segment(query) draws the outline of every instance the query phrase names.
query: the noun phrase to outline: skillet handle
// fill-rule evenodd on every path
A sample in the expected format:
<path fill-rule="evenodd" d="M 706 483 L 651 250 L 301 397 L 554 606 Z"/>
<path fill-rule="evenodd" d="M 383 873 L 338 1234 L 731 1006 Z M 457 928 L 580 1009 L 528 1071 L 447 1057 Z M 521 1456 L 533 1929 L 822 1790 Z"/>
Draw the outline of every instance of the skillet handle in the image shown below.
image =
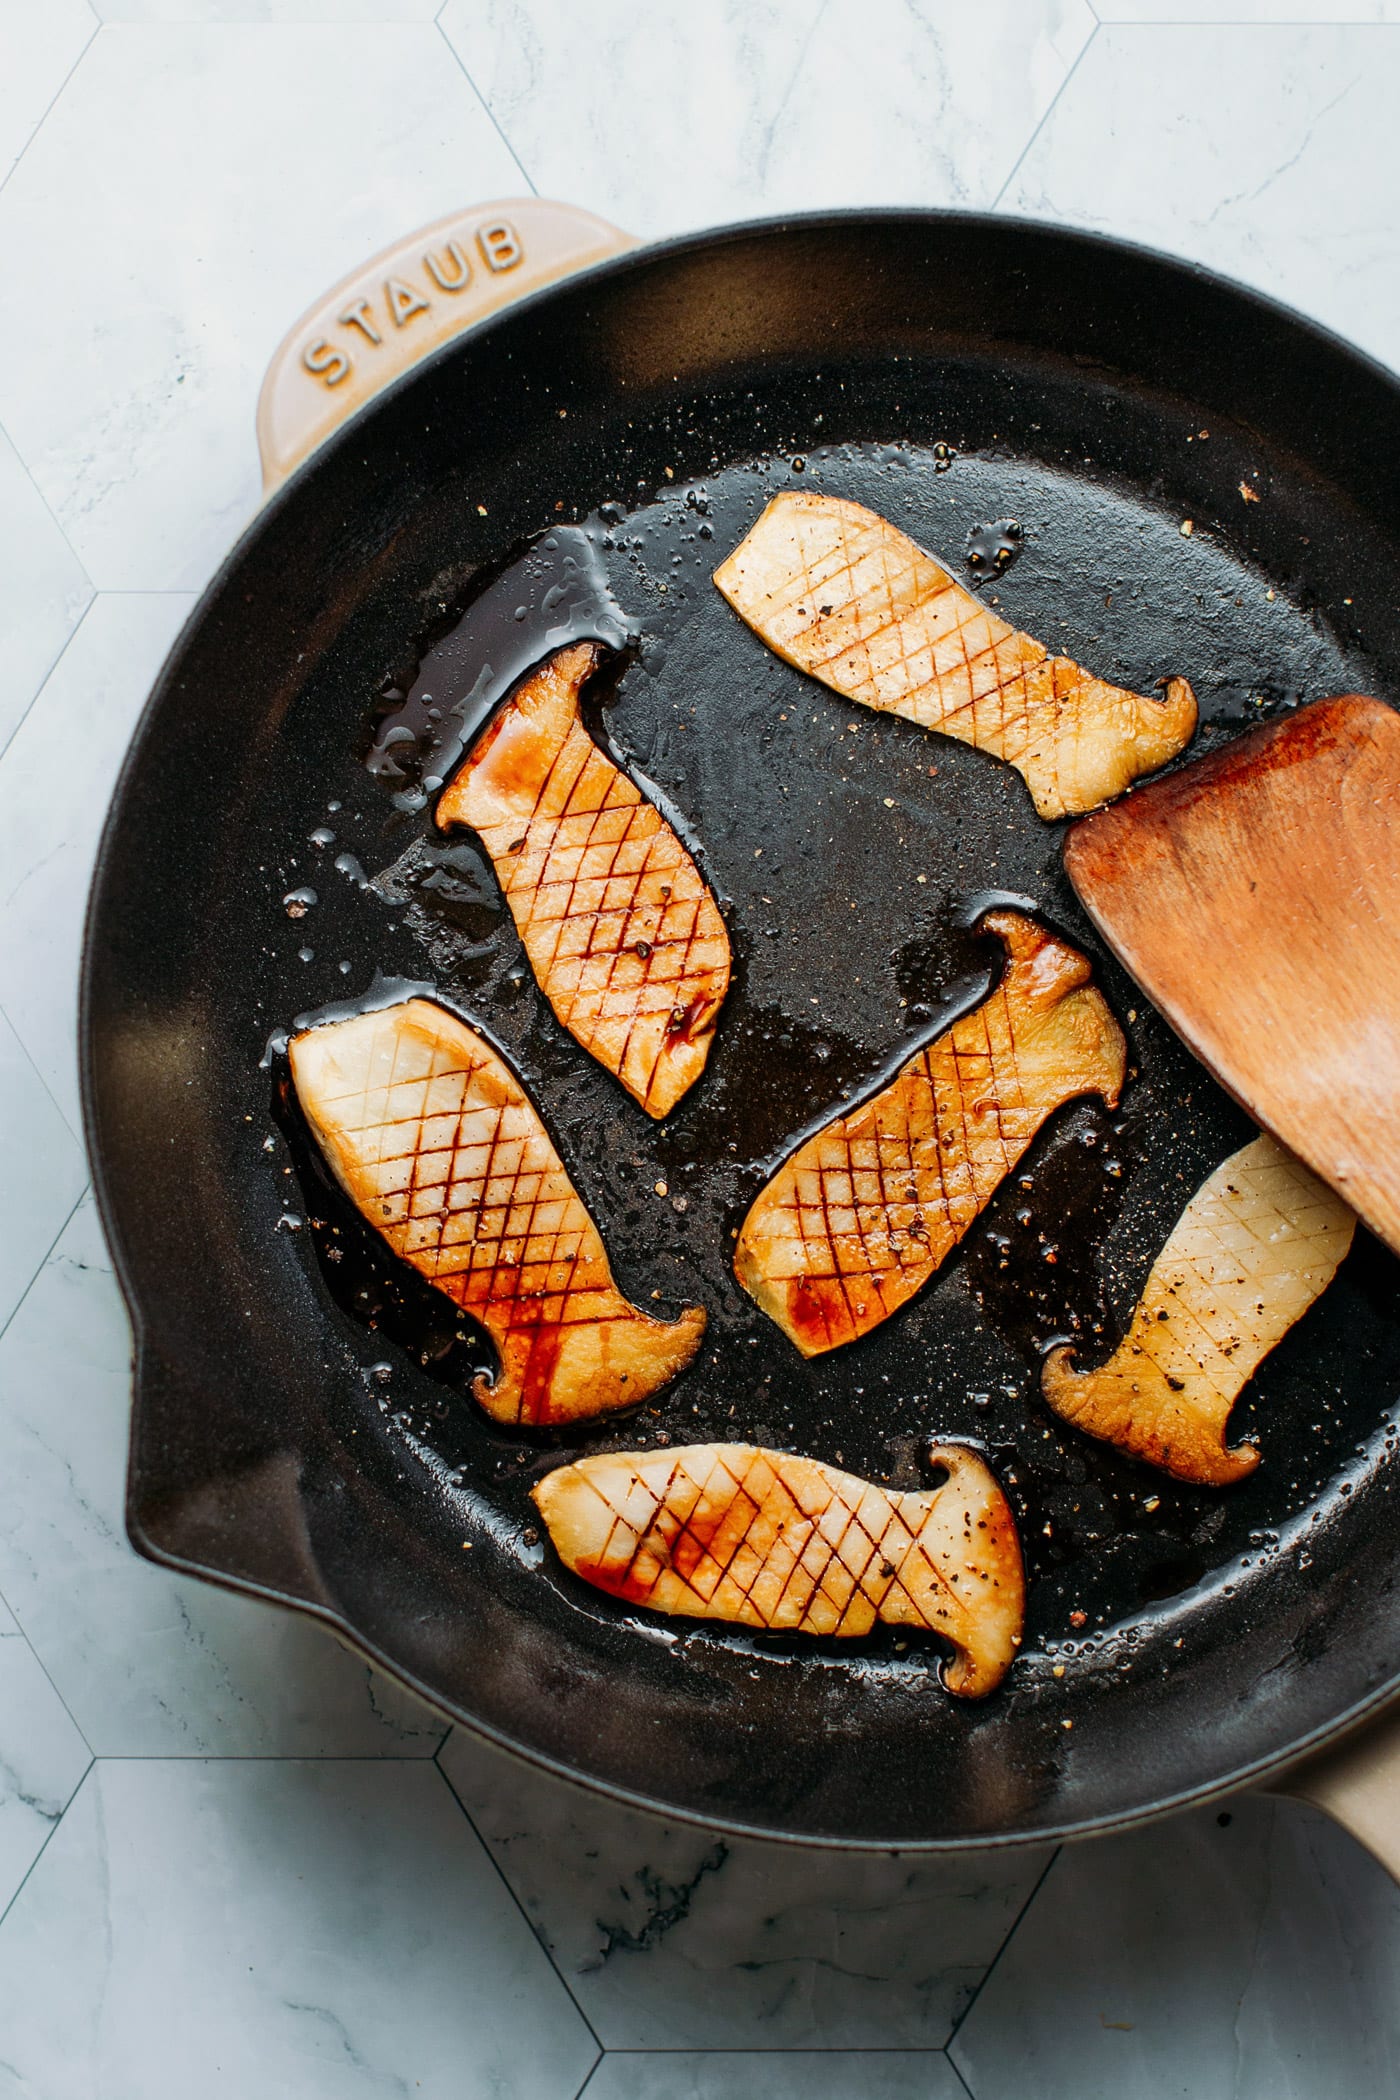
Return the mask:
<path fill-rule="evenodd" d="M 1400 1882 L 1400 1705 L 1394 1705 L 1376 1721 L 1363 1725 L 1338 1745 L 1312 1755 L 1270 1781 L 1267 1792 L 1301 1800 L 1318 1807 L 1366 1847 L 1396 1880 Z"/>
<path fill-rule="evenodd" d="M 534 197 L 489 203 L 449 214 L 396 243 L 340 282 L 302 316 L 275 351 L 262 385 L 257 410 L 257 433 L 265 490 L 270 493 L 351 414 L 428 352 L 495 311 L 553 281 L 637 245 L 633 237 L 577 207 Z"/>

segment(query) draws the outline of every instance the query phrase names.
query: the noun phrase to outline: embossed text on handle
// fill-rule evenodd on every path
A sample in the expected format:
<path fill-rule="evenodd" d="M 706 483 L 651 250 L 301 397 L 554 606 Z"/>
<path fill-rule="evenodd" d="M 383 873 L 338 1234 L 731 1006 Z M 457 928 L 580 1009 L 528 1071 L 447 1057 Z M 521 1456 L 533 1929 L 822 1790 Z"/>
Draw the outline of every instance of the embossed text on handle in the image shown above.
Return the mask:
<path fill-rule="evenodd" d="M 423 315 L 431 315 L 437 302 L 453 299 L 469 288 L 473 280 L 473 264 L 462 242 L 452 237 L 438 251 L 428 247 L 421 256 L 422 279 L 402 265 L 396 274 L 386 277 L 379 293 L 357 297 L 334 318 L 335 335 L 320 333 L 302 347 L 300 360 L 303 368 L 326 388 L 338 387 L 354 371 L 356 357 L 385 347 L 385 341 Z M 482 266 L 494 275 L 516 268 L 526 260 L 525 246 L 512 222 L 495 218 L 476 227 L 474 237 Z"/>

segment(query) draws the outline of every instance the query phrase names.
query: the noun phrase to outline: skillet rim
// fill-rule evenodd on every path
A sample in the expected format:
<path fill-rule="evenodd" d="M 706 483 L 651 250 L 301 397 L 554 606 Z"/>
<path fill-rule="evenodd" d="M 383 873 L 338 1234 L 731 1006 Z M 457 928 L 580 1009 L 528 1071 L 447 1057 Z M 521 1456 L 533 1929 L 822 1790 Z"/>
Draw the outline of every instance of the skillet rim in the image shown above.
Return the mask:
<path fill-rule="evenodd" d="M 342 1644 L 402 1684 L 442 1717 L 571 1785 L 648 1814 L 749 1840 L 851 1852 L 969 1853 L 1060 1842 L 1139 1828 L 1254 1787 L 1325 1749 L 1337 1747 L 1391 1707 L 1400 1710 L 1400 1670 L 1328 1721 L 1298 1735 L 1273 1754 L 1247 1761 L 1214 1779 L 1154 1797 L 1137 1810 L 1103 1812 L 1048 1826 L 942 1837 L 848 1837 L 753 1824 L 688 1808 L 572 1767 L 453 1707 L 371 1642 L 338 1612 L 318 1602 L 167 1550 L 151 1538 L 135 1501 L 135 1431 L 153 1364 L 166 1362 L 151 1342 L 120 1225 L 120 1196 L 109 1178 L 98 1127 L 93 977 L 99 925 L 107 904 L 109 862 L 146 741 L 177 677 L 187 647 L 260 534 L 271 527 L 314 469 L 362 434 L 369 419 L 470 344 L 583 283 L 606 282 L 693 253 L 808 231 L 847 234 L 870 225 L 1042 236 L 1106 258 L 1132 258 L 1202 287 L 1275 323 L 1400 399 L 1400 375 L 1351 340 L 1281 300 L 1194 260 L 1112 234 L 1022 214 L 942 208 L 860 206 L 759 217 L 646 242 L 539 287 L 439 344 L 387 382 L 332 432 L 259 504 L 197 597 L 168 650 L 138 718 L 115 781 L 96 852 L 84 918 L 79 976 L 78 1053 L 83 1132 L 98 1214 L 133 1334 L 131 1411 L 125 1515 L 127 1535 L 138 1553 L 159 1566 L 309 1617 L 326 1627 Z"/>

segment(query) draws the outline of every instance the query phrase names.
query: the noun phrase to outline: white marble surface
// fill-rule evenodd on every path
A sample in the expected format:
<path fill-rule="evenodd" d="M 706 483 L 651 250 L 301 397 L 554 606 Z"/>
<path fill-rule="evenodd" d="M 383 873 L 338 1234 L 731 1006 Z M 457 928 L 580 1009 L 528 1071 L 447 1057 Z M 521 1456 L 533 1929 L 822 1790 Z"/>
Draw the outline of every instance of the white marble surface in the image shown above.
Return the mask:
<path fill-rule="evenodd" d="M 81 1130 L 76 1053 L 76 1020 L 82 928 L 91 868 L 118 770 L 156 672 L 193 602 L 186 593 L 102 593 L 36 695 L 0 760 L 0 1004 L 74 1132 Z M 16 603 L 16 622 L 27 623 L 26 605 Z"/>
<path fill-rule="evenodd" d="M 637 234 L 651 235 L 756 215 L 852 204 L 990 205 L 1095 26 L 1088 0 L 984 0 L 978 6 L 922 5 L 908 0 L 712 0 L 708 7 L 670 0 L 639 10 L 624 0 L 449 0 L 440 19 L 466 69 L 541 193 L 571 196 Z"/>
<path fill-rule="evenodd" d="M 978 2100 L 1081 2100 L 1086 2093 L 1132 2095 L 1134 2100 L 1264 2100 L 1380 2099 L 1400 2091 L 1400 2001 L 1395 1987 L 1400 1941 L 1400 1891 L 1387 1874 L 1316 1813 L 1293 1804 L 1246 1799 L 1226 1815 L 1203 1811 L 1152 1831 L 1063 1851 L 954 2042 L 952 2056 Z"/>
<path fill-rule="evenodd" d="M 0 626 L 0 752 L 4 748 L 92 599 L 92 585 L 12 445 L 0 436 L 0 572 L 5 578 L 7 619 Z"/>
<path fill-rule="evenodd" d="M 899 2050 L 854 2052 L 834 2050 L 823 2052 L 721 2052 L 608 2053 L 600 2061 L 585 2090 L 587 2100 L 965 2100 L 965 2089 L 945 2056 Z"/>
<path fill-rule="evenodd" d="M 459 199 L 518 194 L 525 178 L 433 23 L 211 21 L 112 23 L 100 32 L 0 195 L 0 275 L 25 286 L 39 325 L 0 332 L 0 420 L 95 584 L 108 591 L 189 588 L 203 583 L 259 501 L 259 475 L 249 427 L 257 386 L 271 351 L 311 297 L 388 241 Z"/>
<path fill-rule="evenodd" d="M 947 1862 L 878 1855 L 855 1856 L 717 1837 L 609 1804 L 526 1768 L 458 1730 L 440 1753 L 441 1766 L 606 2048 L 613 2049 L 936 2049 L 944 2043 L 1049 1862 L 1043 1847 Z"/>
<path fill-rule="evenodd" d="M 1308 312 L 1392 365 L 1400 364 L 1400 273 L 1396 273 L 1394 112 L 1400 91 L 1400 39 L 1394 26 L 1106 25 L 1095 36 L 1010 183 L 1003 202 L 1008 210 L 1115 232 L 1189 256 Z"/>
<path fill-rule="evenodd" d="M 93 10 L 82 0 L 10 1 L 0 12 L 0 181 L 4 180 L 35 133 L 98 26 Z"/>
<path fill-rule="evenodd" d="M 432 1764 L 150 1760 L 98 1762 L 11 1909 L 0 1937 L 0 2092 L 30 2100 L 345 2100 L 526 2100 L 578 2091 L 597 2055 L 596 2045 Z"/>
<path fill-rule="evenodd" d="M 5 1199 L 0 1208 L 0 1322 L 8 1319 L 20 1302 L 40 1261 L 59 1233 L 81 1195 L 86 1178 L 82 1148 L 11 1026 L 0 1012 L 0 1094 L 7 1108 L 0 1125 L 0 1186 Z"/>
<path fill-rule="evenodd" d="M 307 1622 L 140 1562 L 126 1544 L 122 1522 L 130 1335 L 90 1198 L 74 1217 L 0 1341 L 0 1589 L 95 1752 L 117 1758 L 212 1754 L 431 1758 L 445 1731 L 439 1719 Z"/>
<path fill-rule="evenodd" d="M 1374 1863 L 1312 1815 L 1250 1802 L 1090 1848 L 937 1865 L 728 1844 L 596 1802 L 457 1735 L 307 1625 L 139 1563 L 121 1534 L 129 1336 L 83 1182 L 73 1044 L 76 973 L 86 879 L 112 781 L 149 683 L 192 598 L 259 497 L 251 418 L 264 359 L 322 287 L 404 229 L 472 199 L 531 190 L 571 197 L 650 237 L 725 218 L 835 204 L 953 204 L 1072 219 L 1189 254 L 1295 302 L 1394 363 L 1400 355 L 1393 112 L 1400 86 L 1400 0 L 731 0 L 639 8 L 595 0 L 0 0 L 0 827 L 0 1370 L 0 2100 L 330 2100 L 443 2094 L 464 2100 L 785 2100 L 785 2095 L 1068 2100 L 1369 2100 L 1400 2092 L 1400 1902 Z"/>
<path fill-rule="evenodd" d="M 33 1652 L 12 1624 L 8 1634 L 0 1626 L 0 1910 L 9 1905 L 64 1813 L 91 1762 L 90 1749 Z"/>

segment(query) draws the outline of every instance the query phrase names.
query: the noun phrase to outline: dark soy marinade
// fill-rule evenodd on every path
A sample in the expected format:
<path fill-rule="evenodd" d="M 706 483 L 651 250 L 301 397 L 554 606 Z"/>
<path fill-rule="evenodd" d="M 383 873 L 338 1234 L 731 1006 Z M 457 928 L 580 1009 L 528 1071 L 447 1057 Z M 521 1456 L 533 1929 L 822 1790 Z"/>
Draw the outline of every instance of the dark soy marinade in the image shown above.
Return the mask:
<path fill-rule="evenodd" d="M 395 1261 L 319 1166 L 276 1056 L 275 1168 L 301 1189 L 304 1245 L 363 1359 L 366 1417 L 434 1484 L 588 1611 L 620 1610 L 555 1568 L 540 1543 L 528 1484 L 569 1453 L 731 1439 L 803 1452 L 897 1489 L 925 1486 L 931 1440 L 966 1442 L 990 1460 L 1017 1513 L 1030 1579 L 1025 1655 L 1009 1686 L 1090 1651 L 1129 1662 L 1143 1631 L 1211 1586 L 1245 1584 L 1311 1522 L 1322 1495 L 1384 1435 L 1400 1384 L 1399 1266 L 1363 1230 L 1333 1285 L 1266 1362 L 1233 1411 L 1231 1438 L 1257 1436 L 1265 1457 L 1250 1480 L 1225 1492 L 1192 1488 L 1075 1433 L 1038 1400 L 1045 1347 L 1069 1339 L 1086 1366 L 1111 1354 L 1155 1256 L 1195 1188 L 1253 1129 L 1104 951 L 1061 872 L 1063 826 L 1041 822 L 1018 773 L 981 753 L 841 699 L 777 659 L 727 608 L 709 577 L 778 489 L 812 485 L 881 510 L 1018 627 L 1131 690 L 1180 674 L 1194 684 L 1203 722 L 1188 759 L 1261 714 L 1366 680 L 1315 616 L 1221 548 L 1110 484 L 1019 458 L 900 444 L 837 446 L 737 464 L 545 533 L 488 577 L 459 577 L 347 735 L 343 789 L 276 873 L 290 1013 L 370 986 L 377 970 L 423 981 L 494 1041 L 520 1074 L 603 1236 L 620 1290 L 659 1315 L 702 1302 L 711 1322 L 696 1361 L 636 1414 L 527 1436 L 490 1424 L 468 1392 L 491 1347 L 447 1300 Z M 1035 911 L 1085 954 L 1129 1041 L 1129 1076 L 1118 1110 L 1087 1099 L 1059 1110 L 927 1288 L 862 1341 L 806 1363 L 733 1280 L 733 1238 L 755 1193 L 799 1138 L 879 1088 L 904 1059 L 986 995 L 1002 953 L 972 922 L 997 900 Z M 550 650 L 589 637 L 618 652 L 593 709 L 591 731 L 675 823 L 722 905 L 733 946 L 734 974 L 705 1074 L 658 1126 L 557 1025 L 535 984 L 489 864 L 468 835 L 435 833 L 431 797 L 507 690 Z M 830 1662 L 842 1646 L 687 1626 L 684 1641 L 739 1642 Z M 920 1644 L 883 1629 L 861 1648 L 915 1668 Z"/>

